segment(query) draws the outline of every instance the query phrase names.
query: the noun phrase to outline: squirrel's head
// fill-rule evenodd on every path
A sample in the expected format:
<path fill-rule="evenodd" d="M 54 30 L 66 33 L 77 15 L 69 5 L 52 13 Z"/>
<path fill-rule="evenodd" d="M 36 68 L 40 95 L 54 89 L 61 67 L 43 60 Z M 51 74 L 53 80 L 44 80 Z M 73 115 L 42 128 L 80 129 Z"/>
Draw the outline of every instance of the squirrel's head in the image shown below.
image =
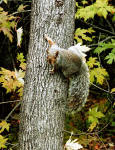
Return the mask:
<path fill-rule="evenodd" d="M 55 42 L 49 37 L 46 35 L 45 34 L 45 38 L 48 42 L 50 46 L 48 50 L 47 48 L 47 60 L 50 64 L 54 65 L 56 62 L 59 52 L 59 48 Z"/>
<path fill-rule="evenodd" d="M 53 64 L 51 65 L 55 64 L 59 53 L 59 51 L 54 52 L 56 53 L 51 53 L 48 49 L 47 51 L 47 59 L 48 63 Z"/>

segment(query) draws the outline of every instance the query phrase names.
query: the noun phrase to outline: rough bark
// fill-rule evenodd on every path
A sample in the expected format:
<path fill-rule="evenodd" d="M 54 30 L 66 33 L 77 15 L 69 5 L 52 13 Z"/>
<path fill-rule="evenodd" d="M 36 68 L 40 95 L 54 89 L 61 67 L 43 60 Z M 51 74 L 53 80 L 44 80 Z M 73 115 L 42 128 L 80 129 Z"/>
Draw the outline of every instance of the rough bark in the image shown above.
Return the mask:
<path fill-rule="evenodd" d="M 22 104 L 21 109 L 21 118 L 19 140 L 20 146 L 20 150 L 63 150 L 63 139 L 64 117 L 64 109 L 66 102 L 68 85 L 67 84 L 67 80 L 65 80 L 62 74 L 58 72 L 53 75 L 49 75 L 49 66 L 46 60 L 46 49 L 48 45 L 44 38 L 44 34 L 48 35 L 58 43 L 61 47 L 66 48 L 73 44 L 74 28 L 75 3 L 74 0 L 33 0 L 32 5 L 30 35 L 29 49 L 27 61 L 27 68 L 25 80 L 24 92 Z"/>

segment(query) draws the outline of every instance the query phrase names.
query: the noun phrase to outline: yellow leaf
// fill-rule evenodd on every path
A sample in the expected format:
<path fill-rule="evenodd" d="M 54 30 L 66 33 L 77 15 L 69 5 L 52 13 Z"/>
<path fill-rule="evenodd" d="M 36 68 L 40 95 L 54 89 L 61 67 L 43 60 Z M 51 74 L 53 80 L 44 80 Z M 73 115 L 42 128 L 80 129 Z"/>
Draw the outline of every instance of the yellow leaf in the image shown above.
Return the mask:
<path fill-rule="evenodd" d="M 3 11 L 3 9 L 4 8 L 0 7 L 0 11 Z"/>
<path fill-rule="evenodd" d="M 102 85 L 104 81 L 106 76 L 108 76 L 108 75 L 107 71 L 103 68 L 99 67 L 100 68 L 95 68 L 90 70 L 90 81 L 92 82 L 96 81 L 93 79 L 96 79 L 98 83 Z"/>
<path fill-rule="evenodd" d="M 20 12 L 24 11 L 24 8 L 28 7 L 27 6 L 26 4 L 25 7 L 22 3 L 18 8 L 17 11 Z"/>
<path fill-rule="evenodd" d="M 99 68 L 100 64 L 99 62 L 98 62 L 96 57 L 90 57 L 88 61 L 87 62 L 87 66 L 88 64 L 89 68 L 93 68 L 94 66 L 98 66 Z"/>
<path fill-rule="evenodd" d="M 87 35 L 87 33 L 92 34 L 94 32 L 96 32 L 91 28 L 85 29 L 77 28 L 77 30 L 75 32 L 75 39 L 79 42 L 80 42 L 81 44 L 82 40 L 88 41 L 92 41 L 92 38 Z"/>
<path fill-rule="evenodd" d="M 7 148 L 5 144 L 7 143 L 5 142 L 9 139 L 2 137 L 4 136 L 0 135 L 0 149 L 3 148 Z"/>
<path fill-rule="evenodd" d="M 20 66 L 23 70 L 26 70 L 26 63 L 21 63 Z"/>
<path fill-rule="evenodd" d="M 97 123 L 96 122 L 92 122 L 94 123 L 90 124 L 90 126 L 88 130 L 89 131 L 91 132 L 91 130 L 92 132 L 95 127 L 96 127 Z"/>
<path fill-rule="evenodd" d="M 20 97 L 22 97 L 23 93 L 23 87 L 21 87 L 17 92 Z"/>
<path fill-rule="evenodd" d="M 112 90 L 111 88 L 111 93 L 115 92 L 115 88 L 113 88 Z"/>
<path fill-rule="evenodd" d="M 5 4 L 6 3 L 7 5 L 7 0 L 3 0 Z"/>
<path fill-rule="evenodd" d="M 8 131 L 9 131 L 9 127 L 11 125 L 4 120 L 0 123 L 0 129 L 1 127 L 0 133 L 4 131 L 6 129 Z"/>
<path fill-rule="evenodd" d="M 4 35 L 6 35 L 12 43 L 13 40 L 13 37 L 11 33 L 8 28 L 2 27 L 1 30 L 3 31 Z"/>

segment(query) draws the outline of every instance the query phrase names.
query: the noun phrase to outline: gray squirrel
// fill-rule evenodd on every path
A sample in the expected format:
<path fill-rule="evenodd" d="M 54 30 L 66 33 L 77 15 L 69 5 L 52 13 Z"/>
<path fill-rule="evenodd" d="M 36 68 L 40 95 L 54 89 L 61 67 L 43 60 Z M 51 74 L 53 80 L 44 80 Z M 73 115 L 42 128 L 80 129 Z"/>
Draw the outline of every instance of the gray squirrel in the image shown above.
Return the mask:
<path fill-rule="evenodd" d="M 78 44 L 67 49 L 68 50 L 59 47 L 51 38 L 46 35 L 45 34 L 45 38 L 48 42 L 50 46 L 47 50 L 47 59 L 48 63 L 52 65 L 53 69 L 49 72 L 53 74 L 55 71 L 56 70 L 60 68 L 64 76 L 69 79 L 68 99 L 68 109 L 71 111 L 75 110 L 79 111 L 84 105 L 87 99 L 89 92 L 89 82 L 90 84 L 89 77 L 89 71 L 85 60 L 86 54 L 84 53 L 88 51 L 91 49 L 85 46 L 81 46 L 81 43 L 78 43 Z"/>

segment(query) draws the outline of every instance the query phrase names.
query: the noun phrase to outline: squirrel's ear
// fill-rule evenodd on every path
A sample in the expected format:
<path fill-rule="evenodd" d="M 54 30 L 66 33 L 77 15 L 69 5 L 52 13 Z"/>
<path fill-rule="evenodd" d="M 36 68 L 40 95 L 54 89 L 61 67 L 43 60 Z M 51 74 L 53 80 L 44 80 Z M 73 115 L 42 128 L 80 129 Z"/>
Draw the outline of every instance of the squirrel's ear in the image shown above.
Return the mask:
<path fill-rule="evenodd" d="M 53 40 L 48 40 L 48 42 L 50 46 L 55 45 L 55 42 L 51 41 Z"/>
<path fill-rule="evenodd" d="M 54 45 L 55 43 L 51 38 L 46 35 L 44 36 L 45 38 L 48 42 L 50 46 Z"/>
<path fill-rule="evenodd" d="M 46 49 L 47 54 L 49 54 L 49 49 Z"/>
<path fill-rule="evenodd" d="M 59 53 L 59 51 L 56 51 L 55 56 L 56 59 Z"/>

